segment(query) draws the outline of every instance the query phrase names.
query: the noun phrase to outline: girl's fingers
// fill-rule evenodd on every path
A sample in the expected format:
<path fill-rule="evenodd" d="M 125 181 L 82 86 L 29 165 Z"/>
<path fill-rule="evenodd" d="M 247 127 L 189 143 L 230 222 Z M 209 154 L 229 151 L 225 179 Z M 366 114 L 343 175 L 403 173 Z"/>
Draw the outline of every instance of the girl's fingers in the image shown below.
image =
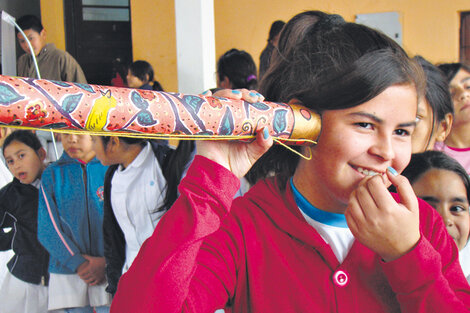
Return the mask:
<path fill-rule="evenodd" d="M 264 96 L 259 93 L 255 90 L 250 90 L 246 89 L 242 88 L 244 89 L 222 89 L 217 91 L 212 95 L 216 97 L 220 97 L 237 100 L 241 99 L 248 102 L 252 103 L 262 101 L 264 100 Z M 210 90 L 209 93 L 205 94 L 204 93 L 201 95 L 206 96 L 210 96 Z"/>
<path fill-rule="evenodd" d="M 391 167 L 387 172 L 387 176 L 391 182 L 396 188 L 397 192 L 400 197 L 400 201 L 408 210 L 413 211 L 418 211 L 418 201 L 416 196 L 413 190 L 411 185 L 406 177 L 396 174 L 396 171 Z"/>
<path fill-rule="evenodd" d="M 256 160 L 268 150 L 273 144 L 273 139 L 270 135 L 269 132 L 268 127 L 264 126 L 261 130 L 257 131 L 255 145 L 253 148 L 254 151 L 256 151 Z"/>
<path fill-rule="evenodd" d="M 215 97 L 219 97 L 237 100 L 242 99 L 243 95 L 242 91 L 241 90 L 231 89 L 222 89 L 217 91 L 212 95 Z"/>
<path fill-rule="evenodd" d="M 364 184 L 359 186 L 355 192 L 358 205 L 361 209 L 363 213 L 365 221 L 370 220 L 375 218 L 378 214 L 379 210 L 378 209 L 378 205 L 374 198 L 373 189 L 373 184 L 372 180 L 376 179 L 378 178 L 368 178 L 364 180 Z"/>
<path fill-rule="evenodd" d="M 240 89 L 240 90 L 242 93 L 242 99 L 248 102 L 252 103 L 259 102 L 264 100 L 264 96 L 261 95 L 261 94 L 254 90 Z"/>
<path fill-rule="evenodd" d="M 348 226 L 351 222 L 357 232 L 358 226 L 365 222 L 365 216 L 363 211 L 358 201 L 357 196 L 357 190 L 353 191 L 350 197 L 348 207 L 345 213 L 345 215 L 347 219 L 348 224 Z M 354 233 L 353 228 L 352 230 L 350 226 L 351 231 Z"/>
<path fill-rule="evenodd" d="M 206 90 L 199 95 L 201 95 L 207 97 L 205 96 L 209 97 L 207 96 L 212 96 L 212 94 L 211 90 Z"/>

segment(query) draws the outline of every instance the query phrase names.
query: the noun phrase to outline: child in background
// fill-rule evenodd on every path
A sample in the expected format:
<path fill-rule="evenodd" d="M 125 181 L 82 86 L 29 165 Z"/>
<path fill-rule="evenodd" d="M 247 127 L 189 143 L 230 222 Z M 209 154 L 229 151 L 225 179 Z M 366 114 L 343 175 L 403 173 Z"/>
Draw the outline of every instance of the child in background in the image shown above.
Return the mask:
<path fill-rule="evenodd" d="M 177 150 L 170 149 L 165 141 L 146 140 L 138 138 L 117 137 L 113 136 L 103 137 L 93 136 L 93 147 L 97 157 L 103 165 L 110 165 L 105 177 L 104 190 L 104 218 L 103 223 L 106 270 L 108 284 L 107 291 L 114 295 L 121 275 L 126 272 L 132 263 L 144 241 L 150 237 L 161 218 L 177 198 L 177 187 L 182 175 L 191 159 L 194 148 L 194 143 L 190 141 L 180 141 Z"/>
<path fill-rule="evenodd" d="M 453 102 L 454 110 L 454 119 L 451 132 L 443 143 L 437 142 L 435 146 L 435 150 L 442 151 L 457 160 L 466 170 L 470 175 L 470 66 L 463 63 L 447 63 L 438 66 L 446 76 L 449 84 L 449 87 Z"/>
<path fill-rule="evenodd" d="M 39 200 L 38 235 L 40 241 L 50 253 L 49 270 L 50 274 L 49 295 L 49 310 L 61 310 L 57 312 L 93 312 L 93 308 L 98 313 L 109 312 L 110 296 L 105 290 L 105 266 L 102 223 L 103 219 L 103 185 L 106 168 L 95 158 L 90 135 L 61 134 L 64 152 L 59 160 L 53 163 L 44 171 Z"/>
<path fill-rule="evenodd" d="M 258 85 L 257 72 L 256 66 L 251 55 L 245 51 L 236 49 L 230 49 L 219 58 L 217 64 L 217 88 L 228 89 L 239 89 L 244 88 L 250 90 L 257 89 Z"/>
<path fill-rule="evenodd" d="M 453 108 L 452 99 L 448 87 L 447 79 L 438 68 L 420 56 L 413 57 L 421 66 L 426 77 L 426 82 L 425 97 L 421 98 L 418 104 L 417 119 L 417 124 L 412 136 L 412 153 L 418 153 L 433 149 L 436 142 L 443 142 L 447 137 L 451 130 L 454 112 Z"/>
<path fill-rule="evenodd" d="M 163 87 L 161 85 L 158 81 L 154 81 L 154 71 L 152 66 L 148 62 L 141 60 L 139 60 L 134 62 L 129 66 L 128 73 L 126 78 L 128 87 L 133 88 L 158 91 L 163 91 Z"/>
<path fill-rule="evenodd" d="M 38 139 L 32 132 L 24 130 L 18 130 L 9 135 L 5 140 L 3 146 L 3 154 L 9 169 L 14 176 L 14 180 L 0 190 L 0 250 L 13 249 L 14 255 L 7 265 L 9 270 L 0 288 L 0 312 L 5 313 L 13 312 L 18 313 L 40 313 L 47 312 L 47 306 L 48 292 L 47 287 L 49 279 L 48 268 L 49 256 L 45 248 L 39 243 L 37 235 L 38 211 L 38 190 L 41 175 L 45 167 L 44 162 L 46 154 Z M 3 229 L 8 227 L 12 229 L 6 234 Z"/>
<path fill-rule="evenodd" d="M 423 153 L 413 154 L 410 162 L 406 169 L 402 173 L 410 182 L 416 195 L 427 202 L 436 209 L 443 219 L 449 233 L 454 240 L 460 252 L 459 257 L 460 263 L 467 280 L 470 284 L 470 256 L 462 253 L 468 242 L 470 227 L 469 202 L 470 196 L 470 179 L 464 168 L 454 159 L 440 151 L 428 151 Z"/>
<path fill-rule="evenodd" d="M 303 104 L 322 115 L 322 129 L 315 146 L 299 148 L 312 159 L 270 153 L 271 160 L 259 159 L 273 143 L 267 128 L 259 129 L 255 142 L 201 141 L 197 143 L 197 154 L 179 188 L 180 196 L 142 247 L 132 266 L 121 279 L 112 304 L 112 312 L 210 312 L 226 307 L 235 312 L 466 312 L 470 307 L 470 287 L 460 268 L 457 248 L 446 230 L 438 213 L 424 201 L 417 199 L 407 179 L 399 175 L 409 162 L 411 155 L 411 136 L 416 124 L 417 100 L 423 93 L 425 80 L 421 69 L 391 38 L 363 25 L 345 22 L 341 17 L 316 11 L 306 11 L 295 16 L 284 27 L 270 68 L 263 78 L 260 90 L 268 101 Z M 256 170 L 260 181 L 243 196 L 233 200 L 240 178 L 252 167 L 254 162 L 263 162 Z M 398 187 L 398 194 L 390 194 L 386 188 L 392 184 Z"/>

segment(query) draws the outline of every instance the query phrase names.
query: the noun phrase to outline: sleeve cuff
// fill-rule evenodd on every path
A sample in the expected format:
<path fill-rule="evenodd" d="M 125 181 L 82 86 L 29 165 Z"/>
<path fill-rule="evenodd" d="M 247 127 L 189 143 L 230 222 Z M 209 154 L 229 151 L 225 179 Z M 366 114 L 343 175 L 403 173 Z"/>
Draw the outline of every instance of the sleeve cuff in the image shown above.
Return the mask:
<path fill-rule="evenodd" d="M 78 267 L 87 260 L 81 255 L 82 254 L 77 253 L 69 259 L 66 266 L 73 271 L 76 272 Z"/>
<path fill-rule="evenodd" d="M 439 254 L 425 237 L 421 233 L 421 238 L 413 249 L 409 252 L 396 260 L 389 262 L 385 262 L 381 261 L 382 268 L 394 292 L 399 293 L 408 293 L 420 288 L 424 285 L 436 280 L 441 270 L 441 259 Z"/>

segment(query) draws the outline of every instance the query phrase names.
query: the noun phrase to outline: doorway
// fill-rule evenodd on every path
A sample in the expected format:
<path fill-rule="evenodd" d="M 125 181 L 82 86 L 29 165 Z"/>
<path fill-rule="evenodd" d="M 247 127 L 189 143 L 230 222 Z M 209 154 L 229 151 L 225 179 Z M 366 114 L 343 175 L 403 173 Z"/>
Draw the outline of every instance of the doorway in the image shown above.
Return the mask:
<path fill-rule="evenodd" d="M 470 12 L 461 12 L 460 41 L 460 61 L 463 62 L 469 62 L 470 60 Z"/>
<path fill-rule="evenodd" d="M 82 68 L 89 84 L 110 85 L 114 74 L 113 64 L 118 60 L 122 63 L 129 64 L 132 60 L 132 46 L 130 12 L 130 5 L 129 0 L 66 0 L 64 3 L 64 8 L 66 39 L 66 50 L 75 58 Z"/>

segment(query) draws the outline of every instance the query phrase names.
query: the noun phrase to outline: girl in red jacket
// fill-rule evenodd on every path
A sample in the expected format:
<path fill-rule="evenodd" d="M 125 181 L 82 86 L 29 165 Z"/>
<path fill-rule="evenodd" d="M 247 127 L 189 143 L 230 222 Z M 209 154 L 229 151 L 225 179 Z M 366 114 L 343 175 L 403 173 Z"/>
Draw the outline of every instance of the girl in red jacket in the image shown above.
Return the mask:
<path fill-rule="evenodd" d="M 322 131 L 315 146 L 301 148 L 301 153 L 313 155 L 310 160 L 301 159 L 279 146 L 271 148 L 272 140 L 265 129 L 259 131 L 256 142 L 251 143 L 202 141 L 198 144 L 196 157 L 179 187 L 181 195 L 158 225 L 153 235 L 144 244 L 130 269 L 122 278 L 112 305 L 112 312 L 212 312 L 220 307 L 235 312 L 467 312 L 470 305 L 470 290 L 458 262 L 458 251 L 436 211 L 415 196 L 409 182 L 399 174 L 409 162 L 411 153 L 411 136 L 416 124 L 417 102 L 423 91 L 423 72 L 392 39 L 365 26 L 346 22 L 339 16 L 310 11 L 299 14 L 289 21 L 283 30 L 269 70 L 261 83 L 261 91 L 268 100 L 304 104 L 322 115 Z M 251 176 L 259 181 L 244 196 L 233 200 L 239 181 L 251 167 Z M 393 183 L 399 194 L 390 194 L 386 188 Z"/>

